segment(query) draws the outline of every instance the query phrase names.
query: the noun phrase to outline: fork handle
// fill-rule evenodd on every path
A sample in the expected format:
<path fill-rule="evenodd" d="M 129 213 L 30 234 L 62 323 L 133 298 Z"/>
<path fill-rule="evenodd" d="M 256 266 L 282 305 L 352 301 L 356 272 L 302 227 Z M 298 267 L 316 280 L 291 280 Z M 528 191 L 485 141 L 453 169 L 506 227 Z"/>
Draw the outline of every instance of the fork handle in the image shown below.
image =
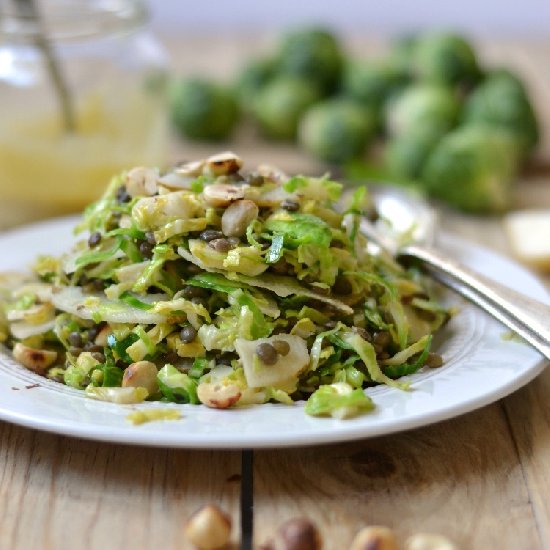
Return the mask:
<path fill-rule="evenodd" d="M 400 252 L 400 256 L 421 260 L 430 273 L 443 283 L 449 286 L 477 304 L 504 324 L 516 332 L 546 357 L 550 360 L 550 306 L 544 304 L 476 272 L 453 260 L 436 250 L 425 246 L 411 245 L 403 248 Z"/>

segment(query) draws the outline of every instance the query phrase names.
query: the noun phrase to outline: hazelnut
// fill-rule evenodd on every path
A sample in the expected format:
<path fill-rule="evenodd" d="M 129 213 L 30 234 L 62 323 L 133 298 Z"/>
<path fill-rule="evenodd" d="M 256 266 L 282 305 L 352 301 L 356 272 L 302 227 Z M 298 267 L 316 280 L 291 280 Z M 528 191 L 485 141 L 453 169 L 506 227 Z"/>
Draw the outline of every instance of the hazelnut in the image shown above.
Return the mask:
<path fill-rule="evenodd" d="M 113 332 L 110 326 L 108 325 L 104 325 L 99 332 L 95 337 L 94 342 L 95 345 L 103 347 L 107 346 L 108 342 L 107 339 L 109 335 Z"/>
<path fill-rule="evenodd" d="M 205 202 L 209 206 L 217 208 L 225 208 L 237 200 L 244 199 L 245 195 L 246 186 L 241 186 L 219 183 L 214 183 L 214 184 L 206 186 L 202 194 Z"/>
<path fill-rule="evenodd" d="M 216 505 L 209 504 L 199 509 L 189 518 L 184 530 L 184 533 L 187 539 L 200 550 L 212 550 L 220 548 L 226 545 L 229 540 L 231 531 L 231 518 L 226 514 Z"/>
<path fill-rule="evenodd" d="M 233 384 L 225 385 L 218 383 L 213 383 L 201 382 L 197 388 L 197 394 L 200 401 L 207 406 L 212 408 L 225 409 L 230 407 L 236 403 L 241 396 L 241 390 L 237 385 Z"/>
<path fill-rule="evenodd" d="M 44 374 L 46 369 L 56 361 L 57 357 L 57 353 L 54 351 L 31 348 L 20 343 L 16 343 L 13 349 L 13 357 L 20 363 L 28 369 L 38 373 L 39 374 Z"/>
<path fill-rule="evenodd" d="M 235 173 L 239 171 L 243 164 L 243 160 L 233 153 L 228 151 L 210 157 L 206 159 L 206 171 L 212 175 L 217 176 Z"/>
<path fill-rule="evenodd" d="M 315 525 L 308 518 L 294 518 L 280 526 L 274 538 L 266 543 L 262 548 L 266 550 L 319 550 L 323 547 L 320 535 Z"/>
<path fill-rule="evenodd" d="M 138 361 L 128 366 L 124 372 L 122 382 L 122 387 L 145 387 L 150 395 L 155 394 L 158 390 L 157 376 L 158 372 L 156 365 L 149 361 Z"/>
<path fill-rule="evenodd" d="M 200 160 L 198 161 L 192 161 L 181 164 L 176 167 L 176 173 L 181 176 L 186 177 L 195 177 L 199 176 L 203 174 L 203 169 L 205 165 L 205 160 Z"/>
<path fill-rule="evenodd" d="M 246 199 L 241 199 L 229 205 L 222 215 L 221 224 L 224 235 L 239 237 L 245 234 L 248 224 L 257 218 L 259 211 L 258 207 L 253 201 Z"/>
<path fill-rule="evenodd" d="M 351 544 L 350 550 L 397 550 L 397 542 L 394 534 L 392 530 L 383 526 L 370 526 L 362 529 L 358 532 Z"/>
<path fill-rule="evenodd" d="M 157 181 L 158 175 L 157 171 L 149 168 L 141 167 L 135 167 L 129 171 L 126 177 L 126 190 L 131 197 L 144 196 L 151 196 L 155 195 L 158 189 Z"/>
<path fill-rule="evenodd" d="M 408 538 L 405 544 L 405 550 L 456 550 L 456 546 L 447 538 L 441 535 L 428 533 L 417 533 Z"/>

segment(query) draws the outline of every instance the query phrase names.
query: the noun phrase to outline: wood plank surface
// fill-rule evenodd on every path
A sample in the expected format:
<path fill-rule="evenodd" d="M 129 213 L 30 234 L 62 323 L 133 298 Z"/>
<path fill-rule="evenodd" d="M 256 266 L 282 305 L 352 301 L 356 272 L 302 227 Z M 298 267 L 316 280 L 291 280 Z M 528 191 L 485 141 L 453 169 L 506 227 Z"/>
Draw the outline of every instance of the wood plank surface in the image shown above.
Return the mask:
<path fill-rule="evenodd" d="M 216 503 L 231 516 L 233 523 L 232 548 L 238 548 L 240 539 L 240 453 L 234 452 L 151 449 L 100 443 L 56 436 L 0 423 L 0 550 L 145 550 L 154 549 L 179 550 L 191 547 L 182 534 L 185 521 L 196 508 L 208 503 Z"/>
<path fill-rule="evenodd" d="M 355 532 L 365 525 L 385 525 L 394 529 L 402 542 L 415 531 L 443 533 L 462 549 L 533 549 L 542 548 L 533 511 L 514 443 L 509 436 L 507 420 L 500 405 L 494 404 L 476 412 L 426 428 L 361 442 L 303 449 L 255 453 L 255 543 L 262 544 L 271 536 L 275 527 L 290 518 L 305 515 L 318 524 L 326 549 L 346 549 Z"/>
<path fill-rule="evenodd" d="M 513 438 L 516 443 L 527 486 L 537 522 L 537 527 L 545 548 L 550 548 L 550 405 L 549 401 L 550 389 L 550 370 L 548 369 L 535 380 L 524 388 L 508 397 L 503 402 L 512 432 Z"/>

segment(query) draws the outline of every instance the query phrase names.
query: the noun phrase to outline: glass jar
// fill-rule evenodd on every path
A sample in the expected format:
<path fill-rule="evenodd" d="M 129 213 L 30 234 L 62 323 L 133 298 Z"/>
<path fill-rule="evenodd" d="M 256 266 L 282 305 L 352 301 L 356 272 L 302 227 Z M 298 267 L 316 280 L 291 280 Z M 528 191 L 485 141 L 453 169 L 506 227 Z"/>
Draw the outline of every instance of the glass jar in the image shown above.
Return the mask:
<path fill-rule="evenodd" d="M 167 59 L 163 49 L 146 29 L 147 15 L 142 3 L 135 0 L 12 0 L 0 4 L 0 227 L 77 209 L 98 197 L 112 176 L 124 169 L 136 165 L 161 166 L 166 160 L 168 130 L 164 100 L 167 71 Z"/>

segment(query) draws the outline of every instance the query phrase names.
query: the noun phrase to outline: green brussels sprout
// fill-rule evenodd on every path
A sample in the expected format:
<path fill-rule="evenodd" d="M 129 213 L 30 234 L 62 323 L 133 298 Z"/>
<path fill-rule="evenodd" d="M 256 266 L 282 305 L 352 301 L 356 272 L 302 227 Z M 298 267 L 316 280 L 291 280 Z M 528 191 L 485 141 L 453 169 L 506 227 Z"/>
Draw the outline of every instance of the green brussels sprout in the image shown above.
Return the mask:
<path fill-rule="evenodd" d="M 426 160 L 438 141 L 441 137 L 440 133 L 432 131 L 428 128 L 408 133 L 389 140 L 384 151 L 384 165 L 388 174 L 396 180 L 416 180 L 420 176 Z"/>
<path fill-rule="evenodd" d="M 315 28 L 307 28 L 288 33 L 283 38 L 278 59 L 279 71 L 284 74 L 290 74 L 304 78 L 315 83 L 323 94 L 328 94 L 334 91 L 339 84 L 343 65 L 343 55 L 336 37 L 326 30 Z"/>
<path fill-rule="evenodd" d="M 389 55 L 389 63 L 400 73 L 405 77 L 411 78 L 412 74 L 413 57 L 417 40 L 417 35 L 406 35 L 398 38 L 392 43 Z"/>
<path fill-rule="evenodd" d="M 334 98 L 310 107 L 301 121 L 299 128 L 299 140 L 305 149 L 320 159 L 328 162 L 339 163 L 361 155 L 369 141 L 374 137 L 376 130 L 376 115 L 372 110 L 350 99 L 340 98 Z"/>
<path fill-rule="evenodd" d="M 345 382 L 340 382 L 329 385 L 321 385 L 309 398 L 304 409 L 307 414 L 314 416 L 330 416 L 341 419 L 353 417 L 374 409 L 374 404 L 370 398 L 359 388 L 354 389 L 351 385 Z"/>
<path fill-rule="evenodd" d="M 425 130 L 429 128 L 432 133 L 444 133 L 454 125 L 457 118 L 460 106 L 457 98 L 451 89 L 441 85 L 430 83 L 417 83 L 408 87 L 387 105 L 387 129 L 389 134 L 394 137 L 414 132 L 421 128 Z"/>
<path fill-rule="evenodd" d="M 511 184 L 519 168 L 517 146 L 509 134 L 484 126 L 465 126 L 457 129 L 442 138 L 430 155 L 422 172 L 422 181 L 429 194 L 453 206 L 463 210 L 478 213 L 503 211 L 509 206 L 511 197 Z"/>
<path fill-rule="evenodd" d="M 293 140 L 296 136 L 299 119 L 306 109 L 319 98 L 319 93 L 316 87 L 304 79 L 291 76 L 280 76 L 265 86 L 256 97 L 254 104 L 254 114 L 265 134 L 270 137 L 283 140 Z"/>
<path fill-rule="evenodd" d="M 344 73 L 343 81 L 342 85 L 344 94 L 361 103 L 376 110 L 380 111 L 383 105 L 386 101 L 397 89 L 403 85 L 403 75 L 393 66 L 387 63 L 381 62 L 354 62 L 347 64 Z"/>
<path fill-rule="evenodd" d="M 275 60 L 269 58 L 255 60 L 251 62 L 243 68 L 237 80 L 236 86 L 236 90 L 242 109 L 250 112 L 253 108 L 253 103 L 256 96 L 260 91 L 274 76 L 276 72 L 276 64 Z"/>
<path fill-rule="evenodd" d="M 515 86 L 519 90 L 520 90 L 524 93 L 526 93 L 523 82 L 519 76 L 510 70 L 502 67 L 492 69 L 486 73 L 484 83 L 488 80 L 504 80 L 508 82 L 510 86 Z"/>
<path fill-rule="evenodd" d="M 509 132 L 516 138 L 524 156 L 532 152 L 539 140 L 539 130 L 536 117 L 526 91 L 520 79 L 507 70 L 498 70 L 487 76 L 486 80 L 475 89 L 466 100 L 463 113 L 463 122 L 468 125 L 475 124 L 489 125 Z"/>
<path fill-rule="evenodd" d="M 239 116 L 238 105 L 233 93 L 228 89 L 210 81 L 199 79 L 188 79 L 176 83 L 171 92 L 170 107 L 170 113 L 173 124 L 180 134 L 192 139 L 211 141 L 221 140 L 228 137 L 236 125 Z"/>
<path fill-rule="evenodd" d="M 465 38 L 451 33 L 430 33 L 418 37 L 415 44 L 412 59 L 413 74 L 419 78 L 451 85 L 460 84 L 471 85 L 479 80 L 480 72 L 474 50 Z"/>

